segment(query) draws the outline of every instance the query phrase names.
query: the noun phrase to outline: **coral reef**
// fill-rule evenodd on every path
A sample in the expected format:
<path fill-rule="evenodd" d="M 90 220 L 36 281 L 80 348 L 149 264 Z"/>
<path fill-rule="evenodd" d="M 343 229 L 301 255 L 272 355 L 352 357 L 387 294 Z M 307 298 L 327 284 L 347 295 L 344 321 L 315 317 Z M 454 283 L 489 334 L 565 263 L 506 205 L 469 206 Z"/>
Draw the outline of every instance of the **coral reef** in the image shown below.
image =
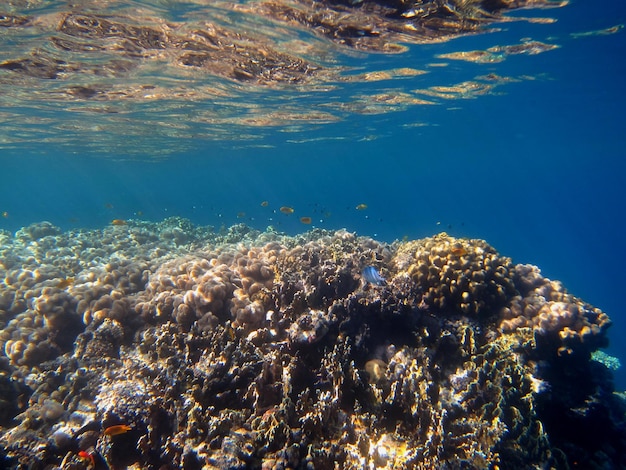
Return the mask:
<path fill-rule="evenodd" d="M 455 469 L 514 468 L 618 468 L 626 466 L 625 402 L 612 390 L 611 369 L 596 360 L 600 348 L 607 345 L 608 315 L 571 295 L 557 282 L 544 278 L 535 266 L 516 265 L 482 240 L 452 238 L 444 233 L 420 240 L 386 244 L 343 231 L 315 230 L 293 237 L 236 226 L 220 233 L 174 218 L 157 224 L 135 221 L 97 231 L 65 233 L 47 223 L 25 228 L 15 235 L 0 234 L 0 341 L 4 355 L 0 360 L 0 467 L 9 468 L 194 468 L 434 468 Z M 364 268 L 386 280 L 380 283 L 362 279 Z"/>

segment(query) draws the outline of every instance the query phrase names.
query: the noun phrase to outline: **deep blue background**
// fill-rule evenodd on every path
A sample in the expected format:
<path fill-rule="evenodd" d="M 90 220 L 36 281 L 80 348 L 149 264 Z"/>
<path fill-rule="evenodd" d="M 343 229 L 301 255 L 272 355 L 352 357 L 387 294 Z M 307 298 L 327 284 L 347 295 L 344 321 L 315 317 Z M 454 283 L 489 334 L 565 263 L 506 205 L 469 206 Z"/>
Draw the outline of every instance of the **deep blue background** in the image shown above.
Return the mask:
<path fill-rule="evenodd" d="M 446 231 L 453 235 L 484 239 L 516 262 L 538 264 L 545 276 L 562 281 L 569 291 L 607 312 L 614 321 L 609 352 L 626 359 L 624 296 L 626 249 L 624 240 L 626 188 L 626 133 L 624 79 L 626 75 L 626 42 L 623 30 L 613 35 L 573 38 L 569 34 L 609 27 L 625 21 L 626 5 L 616 0 L 585 5 L 577 2 L 559 10 L 540 12 L 560 19 L 555 25 L 508 24 L 504 33 L 454 40 L 454 49 L 468 50 L 515 42 L 526 36 L 562 45 L 560 49 L 535 56 L 510 56 L 505 63 L 490 65 L 455 63 L 443 71 L 406 80 L 407 90 L 425 87 L 441 79 L 453 84 L 473 76 L 491 72 L 509 76 L 532 75 L 537 78 L 500 87 L 505 94 L 451 102 L 452 111 L 443 106 L 413 107 L 395 114 L 355 117 L 319 130 L 317 135 L 337 136 L 363 128 L 364 133 L 383 136 L 375 140 L 333 140 L 291 145 L 280 131 L 266 139 L 275 148 L 237 149 L 198 141 L 195 151 L 156 162 L 114 160 L 92 155 L 65 155 L 51 146 L 43 150 L 30 147 L 1 154 L 0 209 L 10 216 L 0 219 L 0 228 L 15 230 L 34 221 L 48 220 L 65 228 L 103 226 L 115 218 L 131 218 L 140 210 L 142 218 L 156 221 L 173 214 L 189 218 L 197 224 L 228 225 L 242 221 L 261 229 L 270 224 L 291 233 L 307 229 L 297 218 L 310 215 L 321 228 L 343 228 L 389 241 L 405 236 L 416 238 Z M 423 66 L 423 58 L 450 51 L 449 43 L 416 48 L 406 55 L 373 58 L 390 66 Z M 290 216 L 273 212 L 283 205 L 293 206 L 297 212 Z M 617 387 L 626 389 L 626 372 L 617 372 Z M 429 122 L 431 127 L 403 127 L 414 122 Z M 360 202 L 368 205 L 367 211 L 354 210 Z"/>

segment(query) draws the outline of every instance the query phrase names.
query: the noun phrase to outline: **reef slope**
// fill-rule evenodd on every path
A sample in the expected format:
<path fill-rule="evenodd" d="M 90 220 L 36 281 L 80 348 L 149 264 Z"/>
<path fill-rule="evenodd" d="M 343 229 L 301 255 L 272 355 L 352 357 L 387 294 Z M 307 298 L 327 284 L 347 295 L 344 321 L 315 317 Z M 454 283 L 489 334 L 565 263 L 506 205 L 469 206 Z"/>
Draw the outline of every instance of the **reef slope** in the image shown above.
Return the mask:
<path fill-rule="evenodd" d="M 218 232 L 173 217 L 157 224 L 135 221 L 101 230 L 64 232 L 49 223 L 34 224 L 15 233 L 0 232 L 0 465 L 4 468 L 183 468 L 187 469 L 236 468 L 442 468 L 446 469 L 515 468 L 625 468 L 624 402 L 613 392 L 611 372 L 590 355 L 607 344 L 608 315 L 568 293 L 559 282 L 544 278 L 535 266 L 515 264 L 482 240 L 452 238 L 444 233 L 420 240 L 386 244 L 343 231 L 313 231 L 293 238 L 240 225 Z M 373 267 L 385 281 L 373 285 L 360 278 L 364 267 Z"/>

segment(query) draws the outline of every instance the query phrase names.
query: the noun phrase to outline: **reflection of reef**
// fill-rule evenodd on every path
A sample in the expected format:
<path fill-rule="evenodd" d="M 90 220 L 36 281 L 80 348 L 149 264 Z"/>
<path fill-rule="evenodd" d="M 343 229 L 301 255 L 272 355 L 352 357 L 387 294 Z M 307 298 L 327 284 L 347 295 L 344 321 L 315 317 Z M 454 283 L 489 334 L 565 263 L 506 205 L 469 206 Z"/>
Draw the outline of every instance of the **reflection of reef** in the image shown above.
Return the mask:
<path fill-rule="evenodd" d="M 0 68 L 29 77 L 52 79 L 66 79 L 77 73 L 100 75 L 123 75 L 146 59 L 165 61 L 169 66 L 196 68 L 210 74 L 237 81 L 261 84 L 309 82 L 321 67 L 306 59 L 280 50 L 268 37 L 261 40 L 261 34 L 252 34 L 255 26 L 248 26 L 248 33 L 234 28 L 204 21 L 193 24 L 176 23 L 157 17 L 144 18 L 136 14 L 90 13 L 86 11 L 62 11 L 53 16 L 3 15 L 0 27 L 19 30 L 35 29 L 40 31 L 48 45 L 39 44 L 26 55 L 0 61 Z M 222 6 L 226 9 L 253 16 L 261 16 L 309 30 L 315 34 L 351 48 L 373 51 L 394 52 L 404 50 L 397 42 L 429 42 L 446 40 L 459 35 L 476 32 L 493 22 L 505 20 L 502 14 L 511 9 L 547 6 L 552 2 L 531 0 L 509 3 L 501 1 L 401 2 L 394 1 L 324 2 L 303 0 L 293 3 L 255 2 Z M 97 57 L 104 54 L 113 55 L 106 63 L 90 60 L 89 56 Z"/>
<path fill-rule="evenodd" d="M 559 46 L 544 43 L 537 41 L 529 41 L 518 45 L 502 46 L 495 46 L 482 51 L 455 52 L 451 53 L 441 54 L 437 57 L 445 59 L 464 60 L 469 62 L 484 63 L 492 63 L 504 61 L 507 56 L 523 54 L 534 55 L 556 49 Z"/>
<path fill-rule="evenodd" d="M 343 232 L 315 231 L 293 238 L 236 226 L 219 234 L 176 218 L 157 224 L 134 222 L 97 231 L 66 234 L 47 223 L 21 229 L 15 236 L 1 234 L 0 340 L 5 354 L 1 367 L 0 458 L 4 467 L 53 465 L 80 470 L 103 459 L 116 468 L 331 468 L 429 468 L 616 468 L 625 466 L 624 406 L 612 392 L 611 371 L 590 356 L 606 343 L 607 315 L 567 293 L 559 283 L 544 278 L 534 266 L 514 264 L 481 240 L 455 239 L 446 235 L 389 245 Z M 362 282 L 360 272 L 373 265 L 387 281 L 381 287 Z"/>
<path fill-rule="evenodd" d="M 428 100 L 399 83 L 414 82 L 409 86 L 429 89 L 439 84 L 409 78 L 428 72 L 428 58 L 415 70 L 396 59 L 389 57 L 379 71 L 371 68 L 368 52 L 398 53 L 407 49 L 407 45 L 446 41 L 460 35 L 497 31 L 491 24 L 525 19 L 507 17 L 507 11 L 527 7 L 540 8 L 565 4 L 548 0 L 522 0 L 517 2 L 464 0 L 440 1 L 298 1 L 186 2 L 183 7 L 179 2 L 97 2 L 78 0 L 74 2 L 11 2 L 10 11 L 0 11 L 0 105 L 2 125 L 0 147 L 9 148 L 28 143 L 50 143 L 76 152 L 93 151 L 108 154 L 138 154 L 152 158 L 167 153 L 185 151 L 199 140 L 236 140 L 250 146 L 276 126 L 293 133 L 310 130 L 314 125 L 332 123 L 360 114 L 392 113 L 409 107 L 443 102 L 433 93 Z M 480 79 L 465 78 L 469 93 L 458 96 L 464 98 L 491 91 L 491 86 L 484 89 Z M 484 52 L 483 61 L 494 60 L 513 51 Z M 447 88 L 459 77 L 437 77 Z M 381 82 L 379 86 L 355 87 L 364 82 Z M 364 60 L 353 61 L 355 53 Z M 446 92 L 444 99 L 457 96 Z M 473 94 L 472 87 L 484 90 Z M 377 58 L 371 64 L 383 63 Z"/>
<path fill-rule="evenodd" d="M 530 7 L 537 8 L 563 5 L 563 2 L 524 0 L 517 2 L 494 0 L 411 1 L 399 0 L 332 0 L 325 2 L 310 0 L 299 0 L 292 2 L 269 1 L 246 4 L 239 9 L 304 27 L 337 43 L 356 49 L 383 52 L 399 52 L 405 49 L 397 42 L 426 43 L 444 41 L 460 35 L 479 32 L 494 22 L 509 20 L 503 15 L 509 10 Z"/>
<path fill-rule="evenodd" d="M 193 31 L 185 36 L 177 35 L 166 28 L 127 24 L 130 18 L 111 19 L 103 16 L 69 13 L 62 16 L 51 42 L 60 53 L 77 52 L 114 53 L 125 61 L 113 60 L 104 65 L 81 67 L 78 62 L 71 63 L 52 57 L 49 53 L 36 49 L 27 57 L 1 62 L 0 68 L 36 78 L 63 79 L 72 73 L 105 74 L 120 75 L 139 64 L 133 63 L 149 57 L 157 58 L 160 51 L 174 54 L 173 66 L 200 68 L 214 75 L 241 81 L 251 81 L 262 84 L 305 81 L 317 67 L 300 59 L 253 42 L 239 33 L 214 26 L 201 30 Z"/>

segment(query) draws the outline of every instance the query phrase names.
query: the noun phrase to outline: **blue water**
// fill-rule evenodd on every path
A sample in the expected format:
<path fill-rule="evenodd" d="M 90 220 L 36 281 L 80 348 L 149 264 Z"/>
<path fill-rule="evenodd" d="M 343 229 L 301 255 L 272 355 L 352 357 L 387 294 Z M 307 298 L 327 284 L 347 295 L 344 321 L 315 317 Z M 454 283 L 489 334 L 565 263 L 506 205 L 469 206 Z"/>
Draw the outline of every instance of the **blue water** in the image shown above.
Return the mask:
<path fill-rule="evenodd" d="M 477 64 L 453 61 L 449 67 L 393 83 L 408 90 L 444 83 L 451 85 L 481 74 L 496 73 L 501 76 L 533 75 L 534 79 L 505 84 L 494 94 L 432 106 L 416 106 L 386 114 L 355 114 L 335 123 L 304 127 L 299 133 L 270 129 L 252 147 L 233 140 L 204 140 L 202 136 L 179 143 L 183 150 L 156 161 L 136 156 L 91 154 L 89 149 L 73 152 L 47 144 L 25 143 L 0 153 L 0 212 L 8 212 L 0 221 L 0 227 L 13 231 L 34 221 L 47 220 L 63 228 L 104 226 L 117 217 L 156 220 L 175 215 L 218 227 L 243 222 L 262 230 L 269 225 L 292 234 L 310 228 L 299 221 L 300 216 L 312 216 L 314 227 L 341 228 L 389 241 L 403 237 L 416 238 L 446 230 L 450 235 L 484 239 L 515 262 L 539 265 L 545 276 L 562 281 L 570 292 L 607 312 L 613 321 L 608 352 L 626 360 L 624 293 L 626 257 L 623 232 L 626 226 L 626 132 L 624 80 L 626 73 L 626 32 L 574 38 L 570 35 L 626 23 L 626 2 L 607 0 L 592 3 L 576 1 L 564 8 L 539 12 L 559 20 L 553 24 L 510 23 L 500 33 L 462 38 L 441 45 L 413 46 L 407 54 L 360 56 L 354 60 L 367 68 L 422 67 L 426 58 L 453 50 L 483 49 L 499 44 L 517 43 L 524 37 L 560 44 L 561 48 L 538 55 L 515 55 L 498 64 Z M 383 86 L 379 83 L 353 83 L 338 92 L 351 94 Z M 626 389 L 626 373 L 623 368 L 616 373 L 616 388 Z M 294 207 L 295 213 L 288 216 L 277 211 L 280 206 Z M 355 210 L 358 204 L 367 204 L 367 210 Z M 412 122 L 429 124 L 411 127 Z"/>

